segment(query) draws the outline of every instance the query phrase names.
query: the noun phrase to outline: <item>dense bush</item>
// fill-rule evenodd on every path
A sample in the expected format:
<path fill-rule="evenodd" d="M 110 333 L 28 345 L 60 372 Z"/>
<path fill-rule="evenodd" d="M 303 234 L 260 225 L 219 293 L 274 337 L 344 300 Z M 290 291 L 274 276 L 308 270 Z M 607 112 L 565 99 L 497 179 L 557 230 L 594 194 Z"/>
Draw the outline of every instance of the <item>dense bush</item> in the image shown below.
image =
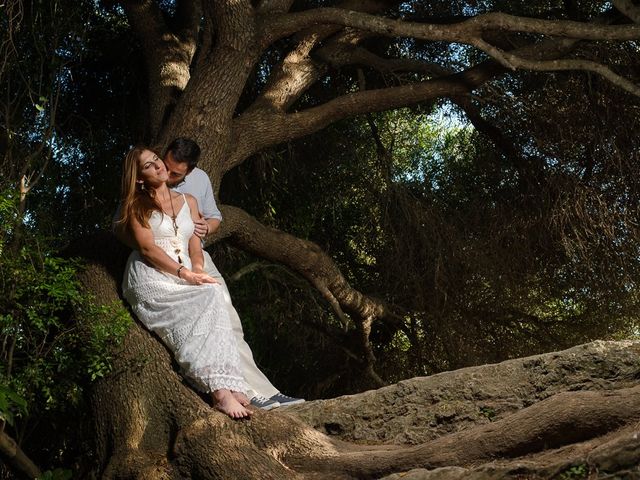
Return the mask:
<path fill-rule="evenodd" d="M 56 256 L 48 241 L 30 228 L 27 216 L 21 214 L 17 197 L 12 191 L 4 191 L 0 196 L 0 416 L 6 424 L 4 430 L 44 465 L 69 464 L 69 458 L 80 445 L 72 443 L 81 430 L 85 387 L 89 382 L 107 375 L 110 370 L 110 356 L 130 325 L 130 317 L 122 305 L 101 305 L 83 291 L 76 274 L 83 267 L 77 259 Z M 62 446 L 51 441 L 50 435 L 64 435 L 67 441 Z M 91 320 L 90 324 L 79 324 L 74 320 L 79 317 Z M 68 421 L 74 416 L 75 422 Z"/>

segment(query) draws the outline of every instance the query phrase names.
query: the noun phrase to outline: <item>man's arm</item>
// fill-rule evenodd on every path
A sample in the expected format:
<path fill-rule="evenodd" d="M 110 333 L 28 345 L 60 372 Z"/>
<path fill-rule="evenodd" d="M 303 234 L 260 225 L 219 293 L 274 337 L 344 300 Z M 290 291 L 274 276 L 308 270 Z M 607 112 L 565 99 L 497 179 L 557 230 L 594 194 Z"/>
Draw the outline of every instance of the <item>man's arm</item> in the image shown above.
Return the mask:
<path fill-rule="evenodd" d="M 199 199 L 199 206 L 201 210 L 201 217 L 199 221 L 195 222 L 195 232 L 198 237 L 203 238 L 217 231 L 222 220 L 222 216 L 220 211 L 217 206 L 213 192 L 212 186 L 209 178 L 207 174 L 206 179 L 206 185 L 203 198 Z"/>
<path fill-rule="evenodd" d="M 207 236 L 216 232 L 222 220 L 215 218 L 206 219 L 201 216 L 198 220 L 194 220 L 194 234 L 200 238 L 203 238 Z"/>

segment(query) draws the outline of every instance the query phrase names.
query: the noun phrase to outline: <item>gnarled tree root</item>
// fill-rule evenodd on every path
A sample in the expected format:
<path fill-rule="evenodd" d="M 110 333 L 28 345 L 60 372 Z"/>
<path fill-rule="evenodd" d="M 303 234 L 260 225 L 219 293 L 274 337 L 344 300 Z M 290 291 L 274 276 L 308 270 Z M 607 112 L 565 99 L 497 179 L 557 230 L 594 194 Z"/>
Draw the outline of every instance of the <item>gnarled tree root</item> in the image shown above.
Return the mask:
<path fill-rule="evenodd" d="M 460 432 L 442 437 L 422 445 L 404 448 L 392 447 L 363 448 L 346 446 L 339 456 L 330 459 L 292 458 L 287 462 L 297 470 L 332 472 L 358 478 L 376 478 L 389 473 L 418 468 L 433 469 L 439 467 L 472 465 L 498 458 L 515 458 L 550 448 L 556 448 L 597 437 L 640 419 L 640 386 L 632 388 L 601 392 L 564 392 L 519 411 L 503 419 L 490 424 L 477 426 Z"/>
<path fill-rule="evenodd" d="M 363 446 L 332 440 L 282 412 L 265 413 L 257 412 L 251 421 L 235 422 L 213 411 L 178 431 L 172 450 L 167 457 L 173 473 L 165 476 L 157 462 L 154 478 L 351 478 L 379 478 L 388 474 L 419 468 L 430 470 L 448 466 L 471 467 L 498 459 L 517 460 L 530 454 L 590 440 L 640 420 L 640 386 L 632 388 L 599 392 L 563 392 L 490 424 L 480 425 L 416 446 Z M 637 459 L 640 450 L 630 434 L 601 445 L 592 444 L 590 458 L 593 465 L 605 465 L 613 448 Z M 497 468 L 505 473 L 526 470 L 526 463 L 507 463 Z M 557 471 L 567 465 L 566 461 L 546 464 L 545 472 Z M 448 474 L 464 472 L 455 469 Z M 147 474 L 155 470 L 149 466 Z"/>

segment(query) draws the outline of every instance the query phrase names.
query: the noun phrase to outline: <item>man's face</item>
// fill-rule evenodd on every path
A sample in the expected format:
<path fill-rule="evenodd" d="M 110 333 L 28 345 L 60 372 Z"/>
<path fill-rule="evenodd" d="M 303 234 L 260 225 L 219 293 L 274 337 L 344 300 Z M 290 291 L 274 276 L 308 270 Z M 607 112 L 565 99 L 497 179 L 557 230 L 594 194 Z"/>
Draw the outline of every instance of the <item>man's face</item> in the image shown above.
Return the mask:
<path fill-rule="evenodd" d="M 164 161 L 168 174 L 168 179 L 167 183 L 169 187 L 173 187 L 181 183 L 189 172 L 188 168 L 188 164 L 176 161 L 173 156 L 171 152 L 170 152 L 165 156 Z"/>

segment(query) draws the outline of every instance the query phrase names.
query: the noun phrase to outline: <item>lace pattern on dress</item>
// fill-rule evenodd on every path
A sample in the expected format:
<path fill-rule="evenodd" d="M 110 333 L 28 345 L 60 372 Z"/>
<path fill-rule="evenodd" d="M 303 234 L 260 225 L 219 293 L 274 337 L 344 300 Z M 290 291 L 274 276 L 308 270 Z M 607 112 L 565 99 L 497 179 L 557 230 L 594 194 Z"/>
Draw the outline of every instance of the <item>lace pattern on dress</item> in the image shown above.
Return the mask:
<path fill-rule="evenodd" d="M 247 392 L 247 386 L 240 369 L 240 360 L 226 304 L 230 300 L 220 285 L 210 284 L 196 286 L 188 284 L 176 276 L 161 272 L 147 264 L 137 252 L 133 252 L 129 259 L 123 283 L 123 293 L 141 322 L 150 330 L 158 334 L 163 341 L 172 351 L 183 372 L 199 389 L 209 392 L 220 389 Z M 165 239 L 167 234 L 174 235 L 157 211 L 158 215 L 149 222 L 157 244 L 172 257 L 173 244 Z M 194 231 L 188 205 L 181 209 L 176 219 L 181 232 Z M 191 265 L 190 259 L 186 257 L 185 262 Z"/>

